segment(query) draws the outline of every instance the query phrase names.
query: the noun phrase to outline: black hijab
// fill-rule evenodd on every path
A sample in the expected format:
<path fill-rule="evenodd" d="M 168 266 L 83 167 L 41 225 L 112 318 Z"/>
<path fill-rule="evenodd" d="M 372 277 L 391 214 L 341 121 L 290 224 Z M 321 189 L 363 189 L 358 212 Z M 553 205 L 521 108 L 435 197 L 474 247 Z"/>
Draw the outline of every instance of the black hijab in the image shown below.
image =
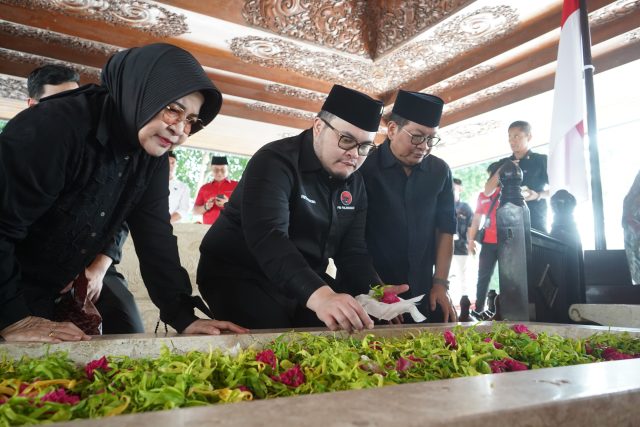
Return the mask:
<path fill-rule="evenodd" d="M 202 67 L 190 53 L 178 47 L 162 43 L 158 43 L 140 47 L 128 49 L 117 53 L 110 58 L 102 71 L 101 84 L 108 92 L 120 117 L 127 138 L 138 142 L 138 131 L 145 125 L 161 110 L 170 103 L 197 90 L 204 95 L 204 102 L 198 114 L 204 125 L 211 122 L 220 110 L 222 102 L 222 94 L 206 75 Z"/>

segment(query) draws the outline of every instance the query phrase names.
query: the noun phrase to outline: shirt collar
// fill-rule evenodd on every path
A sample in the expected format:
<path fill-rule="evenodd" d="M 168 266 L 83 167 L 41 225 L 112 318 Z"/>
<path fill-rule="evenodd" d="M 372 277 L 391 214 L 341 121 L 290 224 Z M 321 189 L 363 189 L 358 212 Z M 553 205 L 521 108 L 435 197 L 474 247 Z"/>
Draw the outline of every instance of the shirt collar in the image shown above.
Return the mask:
<path fill-rule="evenodd" d="M 532 153 L 530 148 L 525 155 L 519 160 L 527 159 L 525 160 L 529 160 Z M 516 160 L 515 154 L 513 154 L 510 156 L 510 160 Z"/>
<path fill-rule="evenodd" d="M 310 171 L 314 171 L 322 169 L 322 166 L 315 152 L 313 145 L 313 136 L 312 129 L 307 129 L 300 134 L 297 138 L 301 138 L 300 166 L 300 170 L 306 172 Z"/>
<path fill-rule="evenodd" d="M 402 163 L 396 158 L 390 148 L 390 140 L 387 138 L 378 148 L 379 152 L 380 150 L 381 164 L 382 168 L 390 168 L 396 166 L 403 167 Z M 428 159 L 433 155 L 429 153 L 429 156 L 425 157 L 419 164 L 413 167 L 414 170 L 419 170 L 426 171 L 428 167 L 427 163 Z"/>

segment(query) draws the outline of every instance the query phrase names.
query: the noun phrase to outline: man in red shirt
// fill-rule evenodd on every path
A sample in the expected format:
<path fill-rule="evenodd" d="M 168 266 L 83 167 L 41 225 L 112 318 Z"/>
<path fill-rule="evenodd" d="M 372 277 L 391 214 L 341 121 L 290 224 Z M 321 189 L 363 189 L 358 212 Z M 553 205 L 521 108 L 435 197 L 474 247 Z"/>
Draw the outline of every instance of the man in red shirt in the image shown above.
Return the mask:
<path fill-rule="evenodd" d="M 213 156 L 211 164 L 211 168 L 213 176 L 213 181 L 202 186 L 198 193 L 193 210 L 194 214 L 203 215 L 203 224 L 213 224 L 218 218 L 221 211 L 239 182 L 228 179 L 228 164 L 226 156 Z"/>
<path fill-rule="evenodd" d="M 479 229 L 484 227 L 485 231 L 479 258 L 479 265 L 477 286 L 475 311 L 480 312 L 484 311 L 484 307 L 487 296 L 489 284 L 497 262 L 497 237 L 496 212 L 499 206 L 500 189 L 499 178 L 499 172 L 503 162 L 494 162 L 488 167 L 487 171 L 490 176 L 485 186 L 485 192 L 481 192 L 478 197 L 477 205 L 471 226 L 468 230 L 468 245 L 469 253 L 476 254 L 476 243 L 475 239 Z"/>

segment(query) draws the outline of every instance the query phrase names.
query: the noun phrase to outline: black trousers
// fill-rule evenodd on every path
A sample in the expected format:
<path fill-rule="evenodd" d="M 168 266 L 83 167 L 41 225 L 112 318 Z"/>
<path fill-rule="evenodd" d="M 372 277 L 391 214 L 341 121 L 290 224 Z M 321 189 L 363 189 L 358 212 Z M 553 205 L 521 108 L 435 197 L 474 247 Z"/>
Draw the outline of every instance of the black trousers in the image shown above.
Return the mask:
<path fill-rule="evenodd" d="M 136 303 L 134 297 L 128 289 L 128 285 L 123 275 L 118 272 L 113 265 L 108 270 L 104 278 L 102 291 L 98 300 L 95 305 L 103 319 L 103 334 L 121 334 L 144 333 L 144 325 Z"/>
<path fill-rule="evenodd" d="M 200 274 L 205 269 L 200 269 L 198 283 L 200 293 L 217 319 L 228 320 L 247 328 L 254 329 L 287 329 L 303 327 L 320 327 L 325 326 L 311 310 L 293 300 L 280 298 L 272 293 L 265 291 L 265 286 L 271 286 L 256 279 L 242 278 L 219 277 Z"/>
<path fill-rule="evenodd" d="M 484 243 L 482 246 L 479 257 L 479 264 L 476 299 L 476 312 L 484 311 L 484 307 L 487 296 L 489 284 L 492 276 L 494 272 L 498 257 L 498 244 Z"/>

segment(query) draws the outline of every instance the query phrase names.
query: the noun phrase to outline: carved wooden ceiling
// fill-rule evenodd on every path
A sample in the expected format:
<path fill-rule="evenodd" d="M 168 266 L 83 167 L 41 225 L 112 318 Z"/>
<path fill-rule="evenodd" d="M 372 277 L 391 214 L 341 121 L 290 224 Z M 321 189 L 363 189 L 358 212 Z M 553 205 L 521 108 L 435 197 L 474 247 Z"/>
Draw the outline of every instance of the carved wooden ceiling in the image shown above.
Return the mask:
<path fill-rule="evenodd" d="M 456 129 L 456 123 L 552 89 L 563 0 L 176 0 L 170 1 L 126 0 L 0 0 L 0 117 L 10 117 L 26 105 L 25 76 L 34 68 L 45 63 L 62 63 L 79 70 L 83 83 L 98 82 L 100 70 L 109 56 L 120 49 L 160 41 L 176 44 L 193 53 L 225 96 L 220 119 L 192 139 L 191 145 L 227 151 L 250 154 L 264 143 L 307 127 L 334 82 L 363 90 L 391 105 L 398 88 L 436 93 L 447 101 L 442 124 L 454 138 L 500 126 L 490 121 Z M 596 71 L 603 71 L 640 58 L 640 0 L 588 0 Z"/>

